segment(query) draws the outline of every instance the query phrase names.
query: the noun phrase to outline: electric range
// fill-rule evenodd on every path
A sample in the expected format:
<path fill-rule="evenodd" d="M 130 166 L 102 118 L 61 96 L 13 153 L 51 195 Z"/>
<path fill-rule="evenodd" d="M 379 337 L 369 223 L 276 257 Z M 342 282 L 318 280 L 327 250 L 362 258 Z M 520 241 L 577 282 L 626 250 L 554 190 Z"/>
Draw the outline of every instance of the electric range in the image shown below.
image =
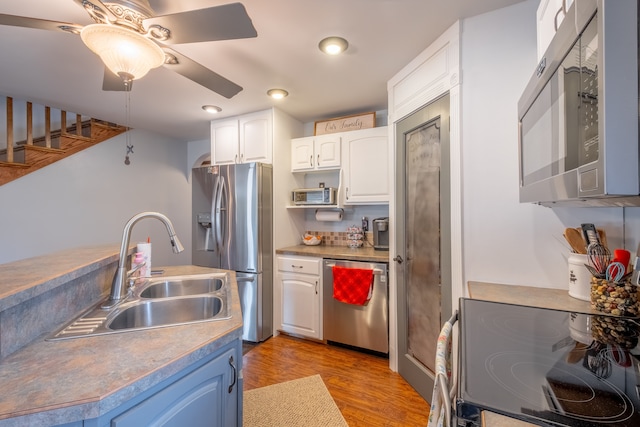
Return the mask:
<path fill-rule="evenodd" d="M 459 369 L 456 417 L 459 426 L 480 426 L 480 411 L 486 410 L 540 425 L 582 427 L 602 426 L 623 427 L 640 426 L 640 347 L 638 341 L 640 326 L 637 319 L 579 313 L 468 299 L 462 298 L 460 302 L 459 329 Z"/>

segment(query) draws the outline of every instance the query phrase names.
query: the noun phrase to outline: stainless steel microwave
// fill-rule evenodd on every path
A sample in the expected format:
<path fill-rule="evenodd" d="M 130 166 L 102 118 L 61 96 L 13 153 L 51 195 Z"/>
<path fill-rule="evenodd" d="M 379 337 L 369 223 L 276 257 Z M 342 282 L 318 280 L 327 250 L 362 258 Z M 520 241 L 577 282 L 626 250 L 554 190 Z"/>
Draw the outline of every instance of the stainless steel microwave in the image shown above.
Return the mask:
<path fill-rule="evenodd" d="M 295 205 L 336 205 L 336 188 L 326 187 L 318 187 L 320 188 L 297 189 L 292 191 L 292 200 Z"/>
<path fill-rule="evenodd" d="M 579 0 L 572 4 L 518 102 L 519 136 L 520 202 L 531 202 L 549 206 L 640 206 L 640 165 L 638 141 L 638 75 L 638 0 Z"/>

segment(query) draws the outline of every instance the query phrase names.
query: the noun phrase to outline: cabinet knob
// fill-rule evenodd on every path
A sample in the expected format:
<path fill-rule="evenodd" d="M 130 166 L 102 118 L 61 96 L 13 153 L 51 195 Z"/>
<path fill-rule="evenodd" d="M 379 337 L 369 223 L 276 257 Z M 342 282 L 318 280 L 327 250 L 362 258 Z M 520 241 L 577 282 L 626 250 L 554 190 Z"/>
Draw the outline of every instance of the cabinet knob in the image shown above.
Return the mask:
<path fill-rule="evenodd" d="M 236 163 L 237 165 L 238 161 L 238 155 L 236 154 L 234 159 L 234 163 Z"/>
<path fill-rule="evenodd" d="M 317 163 L 316 161 L 317 166 L 320 166 L 320 159 L 319 161 L 320 157 L 318 153 L 317 158 Z"/>
<path fill-rule="evenodd" d="M 310 155 L 310 160 L 309 162 L 311 167 L 313 167 L 313 157 L 314 156 Z"/>

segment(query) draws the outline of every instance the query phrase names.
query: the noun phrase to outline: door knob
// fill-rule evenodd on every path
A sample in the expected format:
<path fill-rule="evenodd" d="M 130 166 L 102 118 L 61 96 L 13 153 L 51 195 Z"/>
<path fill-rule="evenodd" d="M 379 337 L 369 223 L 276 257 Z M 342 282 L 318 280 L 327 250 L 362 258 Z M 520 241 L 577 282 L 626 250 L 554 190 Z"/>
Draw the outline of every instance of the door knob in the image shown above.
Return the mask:
<path fill-rule="evenodd" d="M 398 264 L 402 264 L 403 262 L 403 258 L 399 255 L 398 255 L 392 259 L 394 260 L 392 261 L 396 261 Z"/>

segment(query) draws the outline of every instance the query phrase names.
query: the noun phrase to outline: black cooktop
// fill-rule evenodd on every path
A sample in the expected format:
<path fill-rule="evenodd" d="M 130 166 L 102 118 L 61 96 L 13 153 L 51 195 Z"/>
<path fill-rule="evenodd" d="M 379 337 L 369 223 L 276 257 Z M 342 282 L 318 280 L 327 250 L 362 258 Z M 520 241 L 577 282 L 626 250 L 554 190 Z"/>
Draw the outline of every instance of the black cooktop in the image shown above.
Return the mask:
<path fill-rule="evenodd" d="M 460 299 L 460 349 L 457 416 L 474 424 L 478 423 L 480 411 L 485 409 L 541 425 L 581 427 L 601 426 L 622 427 L 640 426 L 640 348 L 638 341 L 640 326 L 638 319 L 594 315 L 467 299 Z"/>

